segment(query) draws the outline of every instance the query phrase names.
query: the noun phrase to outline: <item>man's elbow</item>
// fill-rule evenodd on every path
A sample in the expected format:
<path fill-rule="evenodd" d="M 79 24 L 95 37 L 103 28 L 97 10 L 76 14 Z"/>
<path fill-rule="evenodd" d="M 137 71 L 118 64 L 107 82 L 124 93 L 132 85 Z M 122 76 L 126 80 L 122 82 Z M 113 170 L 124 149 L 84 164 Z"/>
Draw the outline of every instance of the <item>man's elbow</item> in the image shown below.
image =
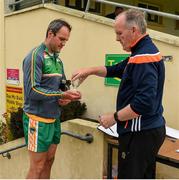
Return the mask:
<path fill-rule="evenodd" d="M 153 114 L 153 113 L 155 110 L 155 106 L 152 100 L 151 102 L 150 99 L 148 102 L 144 103 L 139 103 L 131 104 L 131 108 L 135 111 L 133 112 L 136 112 L 141 115 L 149 114 Z"/>

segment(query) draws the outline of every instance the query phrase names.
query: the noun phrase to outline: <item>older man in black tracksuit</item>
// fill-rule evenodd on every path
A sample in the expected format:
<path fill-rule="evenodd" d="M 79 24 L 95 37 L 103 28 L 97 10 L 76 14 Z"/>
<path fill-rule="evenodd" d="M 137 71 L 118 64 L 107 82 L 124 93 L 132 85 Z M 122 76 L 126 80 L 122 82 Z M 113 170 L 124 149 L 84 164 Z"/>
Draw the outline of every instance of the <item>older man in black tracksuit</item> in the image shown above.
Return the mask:
<path fill-rule="evenodd" d="M 165 121 L 162 115 L 163 113 L 162 101 L 165 72 L 164 63 L 161 54 L 150 38 L 146 33 L 146 23 L 144 15 L 141 11 L 131 9 L 122 13 L 116 18 L 115 25 L 116 38 L 121 44 L 124 50 L 131 53 L 131 56 L 122 62 L 112 66 L 104 66 L 80 69 L 73 74 L 72 79 L 73 80 L 80 78 L 81 82 L 90 75 L 96 75 L 102 77 L 117 77 L 121 78 L 121 82 L 118 93 L 116 111 L 111 113 L 100 116 L 100 124 L 107 128 L 113 125 L 117 122 L 117 131 L 119 135 L 119 153 L 118 178 L 154 178 L 155 168 L 155 158 L 165 138 Z"/>

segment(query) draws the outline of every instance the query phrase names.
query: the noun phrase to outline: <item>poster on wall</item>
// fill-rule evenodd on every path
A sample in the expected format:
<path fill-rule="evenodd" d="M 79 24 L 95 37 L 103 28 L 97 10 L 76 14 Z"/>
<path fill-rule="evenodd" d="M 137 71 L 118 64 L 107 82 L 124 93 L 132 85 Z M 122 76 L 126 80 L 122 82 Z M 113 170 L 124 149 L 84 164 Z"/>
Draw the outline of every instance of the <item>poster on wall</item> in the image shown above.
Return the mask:
<path fill-rule="evenodd" d="M 15 85 L 19 85 L 19 69 L 7 69 L 7 83 L 10 84 Z"/>
<path fill-rule="evenodd" d="M 19 109 L 17 108 L 22 108 L 23 102 L 23 97 L 22 88 L 18 87 L 16 87 L 6 86 L 6 107 L 7 113 L 15 112 Z"/>
<path fill-rule="evenodd" d="M 105 66 L 112 66 L 124 60 L 131 55 L 127 54 L 106 54 L 105 61 Z M 121 81 L 119 77 L 118 79 L 117 77 L 115 78 L 105 78 L 105 85 L 108 86 L 116 86 L 118 87 Z"/>

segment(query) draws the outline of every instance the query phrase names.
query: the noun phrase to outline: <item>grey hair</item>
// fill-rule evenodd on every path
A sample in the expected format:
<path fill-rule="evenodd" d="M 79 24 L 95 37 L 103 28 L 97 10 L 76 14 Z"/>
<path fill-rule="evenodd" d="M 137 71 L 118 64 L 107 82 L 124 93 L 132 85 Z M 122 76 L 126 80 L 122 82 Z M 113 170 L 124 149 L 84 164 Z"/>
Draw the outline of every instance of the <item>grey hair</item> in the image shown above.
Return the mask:
<path fill-rule="evenodd" d="M 141 33 L 141 34 L 145 34 L 146 32 L 147 27 L 147 23 L 145 19 L 145 15 L 144 12 L 143 12 L 139 10 L 134 9 L 130 9 L 126 11 L 125 10 L 124 14 L 126 17 L 126 24 L 129 28 L 130 27 L 133 25 L 137 25 L 137 26 L 139 29 Z"/>

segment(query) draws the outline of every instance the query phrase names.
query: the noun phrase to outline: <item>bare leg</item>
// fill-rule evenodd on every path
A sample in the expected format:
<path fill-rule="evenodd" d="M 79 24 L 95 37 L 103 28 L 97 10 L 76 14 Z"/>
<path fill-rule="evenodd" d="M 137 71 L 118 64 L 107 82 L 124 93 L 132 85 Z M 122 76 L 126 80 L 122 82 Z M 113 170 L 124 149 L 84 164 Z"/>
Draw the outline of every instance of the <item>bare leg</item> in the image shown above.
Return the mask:
<path fill-rule="evenodd" d="M 40 178 L 40 174 L 41 174 L 44 168 L 45 163 L 47 158 L 47 152 L 43 152 L 41 153 L 29 151 L 30 163 L 30 167 L 27 175 L 27 179 L 38 179 Z"/>
<path fill-rule="evenodd" d="M 40 179 L 50 179 L 51 168 L 55 158 L 55 154 L 56 152 L 57 146 L 56 144 L 52 144 L 49 148 L 48 153 L 47 151 L 47 156 L 44 167 L 40 176 Z"/>

